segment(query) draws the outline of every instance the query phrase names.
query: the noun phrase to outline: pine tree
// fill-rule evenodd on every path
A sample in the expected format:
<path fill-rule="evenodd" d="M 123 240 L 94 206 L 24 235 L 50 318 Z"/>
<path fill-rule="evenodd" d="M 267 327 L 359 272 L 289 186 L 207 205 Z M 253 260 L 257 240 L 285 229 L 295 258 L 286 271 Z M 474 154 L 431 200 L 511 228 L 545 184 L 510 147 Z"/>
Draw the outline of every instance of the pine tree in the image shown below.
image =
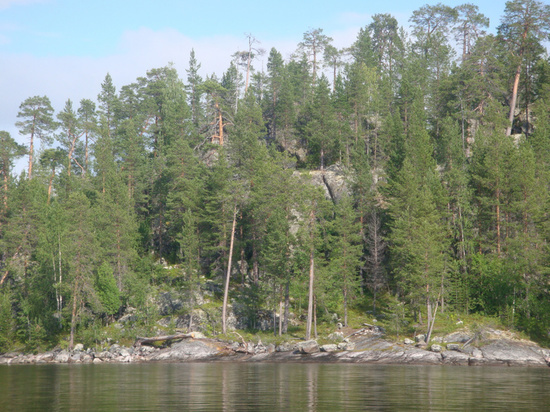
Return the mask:
<path fill-rule="evenodd" d="M 7 210 L 10 187 L 12 178 L 11 174 L 14 162 L 17 158 L 23 156 L 25 153 L 25 147 L 14 140 L 8 132 L 4 131 L 0 131 L 0 161 L 1 187 L 1 194 L 2 203 L 0 206 L 0 229 L 3 224 L 6 216 Z"/>
<path fill-rule="evenodd" d="M 19 111 L 17 117 L 23 119 L 15 123 L 20 134 L 29 137 L 29 146 L 28 151 L 29 155 L 28 178 L 32 179 L 32 172 L 35 137 L 46 143 L 52 143 L 51 133 L 55 130 L 56 125 L 53 119 L 53 110 L 49 98 L 45 96 L 35 96 L 27 99 L 20 105 Z"/>
<path fill-rule="evenodd" d="M 187 73 L 187 83 L 186 87 L 191 113 L 192 122 L 197 128 L 202 122 L 203 116 L 201 98 L 202 100 L 202 91 L 201 89 L 202 79 L 199 73 L 201 66 L 201 64 L 197 62 L 194 49 L 191 49 Z"/>
<path fill-rule="evenodd" d="M 510 100 L 510 105 L 508 120 L 509 124 L 506 130 L 507 135 L 511 135 L 517 102 L 519 85 L 521 73 L 525 58 L 529 57 L 529 51 L 532 50 L 532 42 L 538 43 L 550 34 L 550 6 L 535 0 L 514 0 L 506 2 L 506 7 L 502 19 L 502 23 L 498 28 L 498 36 L 504 42 L 512 57 L 515 70 Z"/>
<path fill-rule="evenodd" d="M 71 292 L 70 299 L 70 306 L 71 310 L 69 350 L 73 349 L 76 330 L 80 318 L 88 303 L 97 306 L 97 293 L 94 288 L 94 271 L 97 260 L 97 245 L 92 224 L 90 202 L 83 193 L 75 191 L 69 195 L 65 207 L 68 226 L 61 245 L 62 254 L 66 257 L 67 274 Z"/>
<path fill-rule="evenodd" d="M 335 112 L 331 102 L 329 85 L 326 77 L 321 76 L 315 90 L 313 101 L 308 105 L 298 120 L 298 127 L 306 141 L 311 164 L 318 165 L 323 172 L 325 165 L 329 164 L 338 159 L 340 143 L 338 140 L 338 124 Z"/>
<path fill-rule="evenodd" d="M 361 263 L 362 248 L 361 229 L 357 213 L 352 206 L 352 200 L 350 196 L 345 196 L 335 205 L 335 217 L 332 222 L 332 238 L 330 242 L 329 270 L 335 282 L 341 290 L 343 299 L 343 312 L 344 314 L 343 325 L 348 327 L 348 308 L 351 300 L 354 299 L 360 287 L 360 279 L 358 275 L 358 270 Z"/>
<path fill-rule="evenodd" d="M 429 337 L 435 318 L 445 280 L 446 264 L 448 248 L 444 217 L 444 207 L 446 203 L 433 156 L 433 148 L 423 123 L 417 100 L 415 101 L 414 121 L 410 126 L 406 148 L 406 153 L 402 168 L 391 183 L 390 204 L 390 229 L 389 238 L 393 271 L 400 289 L 416 314 L 421 308 L 421 304 L 425 301 L 426 307 Z"/>

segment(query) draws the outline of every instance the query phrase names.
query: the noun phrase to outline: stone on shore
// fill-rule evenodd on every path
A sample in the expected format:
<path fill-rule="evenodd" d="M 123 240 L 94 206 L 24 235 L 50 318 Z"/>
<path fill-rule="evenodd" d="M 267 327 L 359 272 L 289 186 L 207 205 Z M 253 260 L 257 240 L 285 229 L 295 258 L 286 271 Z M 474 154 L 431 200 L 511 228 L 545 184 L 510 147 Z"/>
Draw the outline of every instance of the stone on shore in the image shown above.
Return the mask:
<path fill-rule="evenodd" d="M 325 344 L 320 347 L 320 350 L 323 352 L 333 352 L 338 351 L 338 345 L 334 344 Z"/>
<path fill-rule="evenodd" d="M 307 341 L 298 343 L 297 346 L 298 351 L 303 354 L 308 354 L 315 353 L 320 351 L 319 346 L 316 340 L 309 340 Z"/>

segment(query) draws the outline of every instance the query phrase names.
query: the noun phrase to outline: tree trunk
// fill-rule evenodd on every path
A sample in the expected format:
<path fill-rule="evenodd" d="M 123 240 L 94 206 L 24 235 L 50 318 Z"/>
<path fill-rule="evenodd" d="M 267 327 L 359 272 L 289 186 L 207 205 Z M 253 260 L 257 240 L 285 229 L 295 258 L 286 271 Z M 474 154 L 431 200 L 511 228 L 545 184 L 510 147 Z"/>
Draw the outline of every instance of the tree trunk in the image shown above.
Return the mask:
<path fill-rule="evenodd" d="M 346 295 L 348 294 L 347 287 L 344 287 L 343 291 L 344 309 L 344 326 L 348 327 L 348 321 L 347 323 L 348 318 L 347 301 L 348 296 Z"/>
<path fill-rule="evenodd" d="M 510 106 L 509 119 L 508 117 L 509 124 L 506 130 L 506 135 L 510 137 L 511 133 L 514 118 L 517 99 L 518 90 L 521 70 L 521 66 L 522 65 L 518 64 L 515 75 Z"/>
<path fill-rule="evenodd" d="M 496 234 L 497 240 L 496 238 L 497 243 L 496 248 L 497 246 L 497 256 L 500 256 L 501 248 L 501 236 L 500 215 L 500 189 L 497 189 L 496 194 Z"/>
<path fill-rule="evenodd" d="M 426 343 L 428 343 L 430 341 L 435 321 L 439 303 L 439 299 L 436 303 L 436 306 L 432 317 L 431 322 L 428 323 L 428 329 L 426 337 Z"/>
<path fill-rule="evenodd" d="M 313 320 L 314 336 L 316 340 L 318 338 L 317 327 L 317 315 L 316 317 L 317 309 L 317 303 L 316 298 L 314 295 L 314 299 L 313 316 Z"/>
<path fill-rule="evenodd" d="M 285 286 L 285 300 L 284 307 L 283 328 L 283 333 L 286 334 L 288 330 L 288 323 L 290 312 L 290 299 L 289 288 L 290 282 L 288 279 L 287 282 Z"/>
<path fill-rule="evenodd" d="M 77 285 L 78 281 L 76 279 L 75 281 L 75 285 L 73 291 L 73 301 L 71 319 L 70 335 L 69 346 L 69 351 L 73 351 L 72 350 L 74 346 L 74 338 L 76 325 L 77 315 L 77 306 L 78 308 L 77 301 Z"/>
<path fill-rule="evenodd" d="M 307 324 L 306 331 L 306 335 L 305 339 L 308 340 L 311 338 L 311 331 L 313 315 L 313 303 L 314 297 L 313 293 L 314 281 L 314 249 L 312 244 L 310 255 L 309 285 L 308 304 Z"/>
<path fill-rule="evenodd" d="M 36 120 L 33 120 L 33 127 L 30 138 L 29 153 L 29 157 L 28 176 L 29 181 L 32 177 L 32 168 L 33 160 L 34 140 L 34 121 Z"/>
<path fill-rule="evenodd" d="M 228 298 L 229 284 L 231 272 L 232 256 L 233 252 L 234 240 L 237 212 L 237 205 L 235 204 L 234 208 L 231 234 L 229 255 L 227 272 L 226 277 L 225 283 L 223 304 L 222 311 L 222 333 L 225 334 L 226 332 L 226 322 L 227 304 Z"/>
<path fill-rule="evenodd" d="M 282 295 L 279 300 L 279 317 L 278 328 L 278 332 L 279 336 L 282 336 L 282 330 L 283 308 L 283 304 Z M 282 290 L 281 291 L 282 293 Z"/>
<path fill-rule="evenodd" d="M 140 346 L 143 344 L 153 344 L 157 342 L 163 342 L 168 341 L 185 339 L 194 338 L 194 333 L 182 333 L 180 334 L 170 335 L 166 336 L 144 337 L 136 337 L 136 342 L 135 340 L 134 346 Z"/>

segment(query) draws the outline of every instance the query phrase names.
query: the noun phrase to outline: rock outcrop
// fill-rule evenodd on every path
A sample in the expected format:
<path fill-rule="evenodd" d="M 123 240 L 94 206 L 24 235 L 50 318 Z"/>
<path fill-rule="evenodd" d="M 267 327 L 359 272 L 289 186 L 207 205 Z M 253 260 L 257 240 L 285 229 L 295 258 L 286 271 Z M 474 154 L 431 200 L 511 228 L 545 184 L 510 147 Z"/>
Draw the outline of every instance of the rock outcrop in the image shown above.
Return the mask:
<path fill-rule="evenodd" d="M 289 342 L 277 346 L 248 342 L 227 342 L 205 338 L 201 334 L 173 343 L 170 347 L 160 348 L 144 345 L 132 347 L 125 347 L 115 344 L 101 350 L 84 349 L 83 345 L 76 345 L 73 351 L 57 350 L 39 354 L 8 353 L 0 356 L 0 364 L 88 363 L 177 362 L 208 361 L 281 362 L 326 362 L 447 365 L 478 366 L 488 365 L 541 367 L 550 365 L 550 350 L 542 348 L 535 343 L 517 338 L 508 332 L 489 330 L 474 334 L 465 331 L 458 334 L 450 334 L 437 340 L 442 342 L 419 347 L 408 340 L 408 344 L 389 341 L 377 333 L 354 333 L 337 344 L 319 345 L 316 340 Z"/>

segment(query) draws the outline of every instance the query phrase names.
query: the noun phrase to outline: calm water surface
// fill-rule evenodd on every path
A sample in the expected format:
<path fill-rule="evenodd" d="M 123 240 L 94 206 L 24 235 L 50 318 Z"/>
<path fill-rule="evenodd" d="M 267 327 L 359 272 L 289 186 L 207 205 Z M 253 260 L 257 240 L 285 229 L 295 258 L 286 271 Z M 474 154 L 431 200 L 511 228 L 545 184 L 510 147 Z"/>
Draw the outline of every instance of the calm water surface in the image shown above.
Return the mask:
<path fill-rule="evenodd" d="M 291 411 L 422 410 L 429 411 L 484 411 L 493 410 L 541 411 L 550 410 L 550 368 L 460 367 L 339 364 L 282 364 L 208 363 L 181 363 L 175 364 L 67 365 L 0 365 L 0 411 Z"/>

